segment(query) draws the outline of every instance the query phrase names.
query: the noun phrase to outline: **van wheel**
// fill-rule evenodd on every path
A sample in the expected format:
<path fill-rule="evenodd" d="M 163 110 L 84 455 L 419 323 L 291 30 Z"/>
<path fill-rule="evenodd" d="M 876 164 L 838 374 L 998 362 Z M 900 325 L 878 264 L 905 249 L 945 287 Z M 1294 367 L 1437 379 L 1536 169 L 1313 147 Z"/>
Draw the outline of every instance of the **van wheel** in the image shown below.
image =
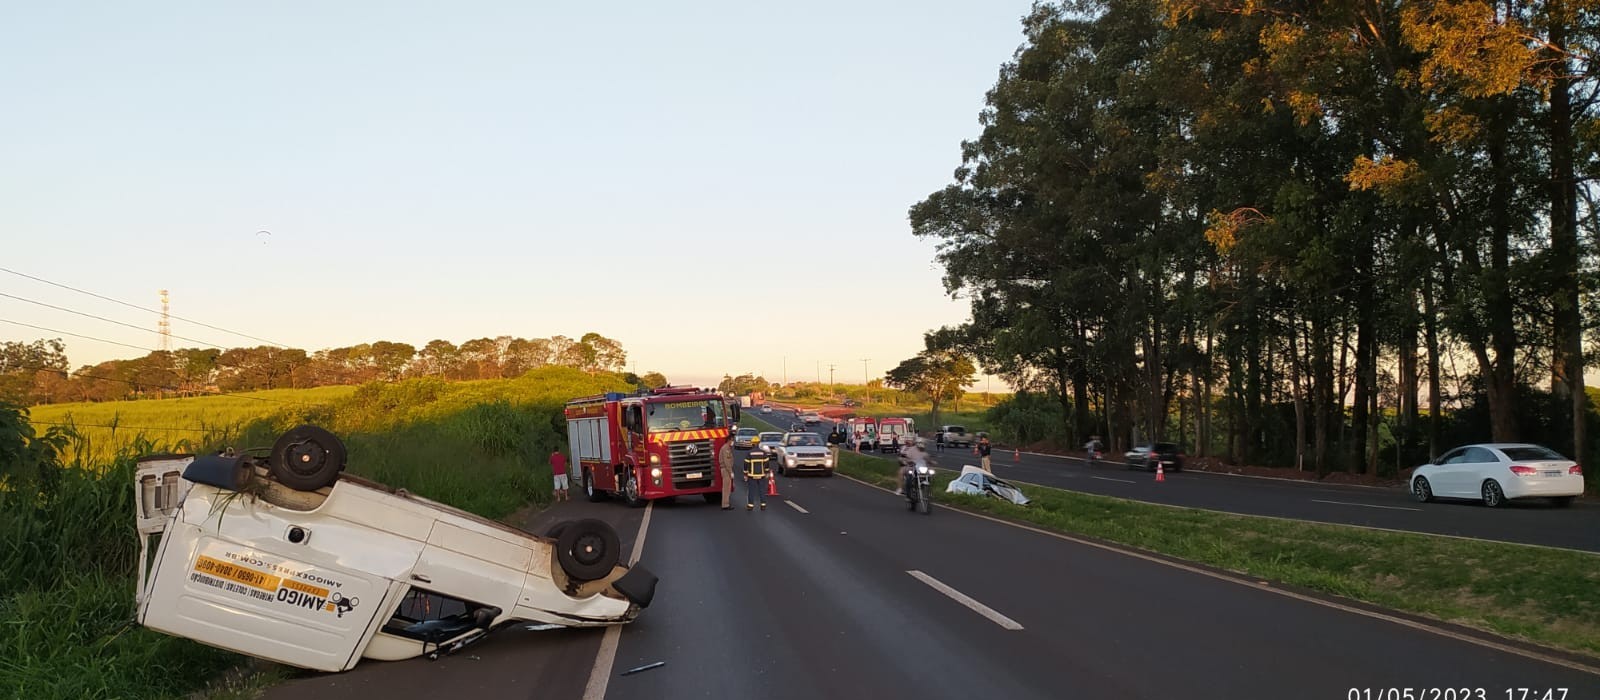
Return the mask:
<path fill-rule="evenodd" d="M 591 470 L 586 467 L 581 471 L 584 491 L 589 501 L 594 502 L 599 502 L 605 500 L 606 494 L 602 491 L 596 489 Z"/>
<path fill-rule="evenodd" d="M 269 469 L 274 478 L 282 484 L 299 491 L 315 491 L 336 482 L 346 463 L 347 452 L 344 444 L 329 431 L 313 425 L 300 425 L 282 434 L 273 445 L 269 458 Z"/>
<path fill-rule="evenodd" d="M 597 580 L 609 574 L 620 561 L 620 540 L 614 529 L 605 522 L 594 519 L 584 519 L 558 525 L 560 532 L 557 542 L 557 559 L 564 572 L 573 579 L 583 581 Z"/>

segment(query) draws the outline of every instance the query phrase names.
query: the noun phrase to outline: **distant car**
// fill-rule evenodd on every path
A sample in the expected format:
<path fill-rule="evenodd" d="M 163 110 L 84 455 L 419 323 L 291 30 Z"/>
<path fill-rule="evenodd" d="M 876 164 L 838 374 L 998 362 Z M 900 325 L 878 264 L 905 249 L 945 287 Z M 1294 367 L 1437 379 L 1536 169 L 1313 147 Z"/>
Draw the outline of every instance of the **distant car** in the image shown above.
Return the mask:
<path fill-rule="evenodd" d="M 790 423 L 789 432 L 805 432 L 807 428 L 805 424 L 800 422 Z"/>
<path fill-rule="evenodd" d="M 770 414 L 774 411 L 770 405 L 762 405 L 759 412 L 763 414 Z"/>
<path fill-rule="evenodd" d="M 754 428 L 740 428 L 736 433 L 734 439 L 734 447 L 740 449 L 748 449 L 755 445 L 759 435 L 759 431 Z"/>
<path fill-rule="evenodd" d="M 800 415 L 802 422 L 808 425 L 821 422 L 821 417 L 819 413 L 815 411 L 807 411 Z"/>
<path fill-rule="evenodd" d="M 936 437 L 936 443 L 940 446 L 969 446 L 973 443 L 974 439 L 964 426 L 958 425 L 945 425 L 940 427 Z"/>
<path fill-rule="evenodd" d="M 770 454 L 781 444 L 784 433 L 775 431 L 763 431 L 758 434 L 754 449 L 765 453 Z"/>
<path fill-rule="evenodd" d="M 951 481 L 947 487 L 947 492 L 974 495 L 986 495 L 1018 505 L 1027 505 L 1031 501 L 1017 487 L 975 466 L 968 465 L 963 467 L 962 472 L 958 478 Z"/>
<path fill-rule="evenodd" d="M 852 399 L 845 399 L 842 404 L 843 406 L 848 407 L 853 407 L 858 404 Z"/>
<path fill-rule="evenodd" d="M 1129 468 L 1138 468 L 1154 472 L 1159 464 L 1165 470 L 1181 472 L 1183 468 L 1183 461 L 1184 455 L 1180 447 L 1174 443 L 1166 442 L 1160 442 L 1149 445 L 1139 446 L 1130 451 L 1125 453 L 1125 461 Z"/>
<path fill-rule="evenodd" d="M 777 473 L 790 477 L 806 471 L 821 472 L 828 476 L 833 475 L 834 467 L 831 450 L 818 434 L 807 432 L 792 432 L 783 436 L 783 440 L 776 449 L 775 456 Z"/>
<path fill-rule="evenodd" d="M 1532 498 L 1549 498 L 1557 507 L 1567 506 L 1585 490 L 1582 469 L 1577 463 L 1545 447 L 1529 444 L 1477 444 L 1459 447 L 1446 453 L 1433 462 L 1415 468 L 1410 480 L 1411 493 L 1420 503 L 1439 498 L 1480 500 L 1487 507 L 1501 507 L 1509 500 Z"/>

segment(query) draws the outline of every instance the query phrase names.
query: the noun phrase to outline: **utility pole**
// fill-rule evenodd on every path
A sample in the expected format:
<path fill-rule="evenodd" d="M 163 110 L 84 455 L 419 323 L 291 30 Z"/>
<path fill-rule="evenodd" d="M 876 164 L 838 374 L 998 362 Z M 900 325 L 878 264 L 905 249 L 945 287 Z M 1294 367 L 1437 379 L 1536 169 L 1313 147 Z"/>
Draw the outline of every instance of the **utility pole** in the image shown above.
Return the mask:
<path fill-rule="evenodd" d="M 784 355 L 783 362 L 783 385 L 787 388 L 787 359 Z"/>
<path fill-rule="evenodd" d="M 171 340 L 169 306 L 169 291 L 162 288 L 159 292 L 161 303 L 161 316 L 158 325 L 158 332 L 160 335 L 160 350 L 168 353 L 171 349 Z"/>
<path fill-rule="evenodd" d="M 868 379 L 868 363 L 870 362 L 870 358 L 860 360 L 863 362 L 863 369 L 864 389 L 865 387 L 867 401 L 870 402 L 871 398 L 870 389 L 870 383 Z"/>
<path fill-rule="evenodd" d="M 834 383 L 834 379 L 835 365 L 830 362 L 830 380 L 829 384 L 831 388 Z"/>

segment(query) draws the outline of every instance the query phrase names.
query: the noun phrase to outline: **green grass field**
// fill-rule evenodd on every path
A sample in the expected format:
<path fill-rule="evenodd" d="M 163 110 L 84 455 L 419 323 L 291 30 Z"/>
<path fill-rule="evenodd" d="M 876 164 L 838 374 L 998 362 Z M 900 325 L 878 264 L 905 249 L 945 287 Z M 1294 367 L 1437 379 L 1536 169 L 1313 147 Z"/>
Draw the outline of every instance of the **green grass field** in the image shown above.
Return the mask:
<path fill-rule="evenodd" d="M 85 439 L 83 445 L 91 452 L 85 456 L 104 461 L 116 453 L 118 446 L 129 444 L 137 436 L 179 449 L 199 447 L 209 440 L 225 440 L 227 436 L 236 435 L 248 424 L 292 407 L 325 406 L 350 396 L 358 390 L 356 386 L 330 386 L 308 389 L 284 389 L 215 396 L 125 401 L 55 404 L 39 406 L 30 409 L 32 421 L 42 429 L 50 424 L 70 424 Z"/>
<path fill-rule="evenodd" d="M 41 421 L 120 425 L 116 428 L 80 428 L 86 435 L 68 441 L 60 465 L 14 476 L 0 492 L 0 673 L 0 698 L 169 698 L 200 694 L 244 697 L 286 673 L 276 666 L 239 672 L 245 658 L 131 626 L 137 542 L 132 530 L 134 462 L 141 454 L 269 446 L 284 429 L 303 422 L 319 424 L 343 438 L 350 450 L 347 470 L 491 518 L 501 518 L 532 502 L 547 502 L 551 487 L 547 456 L 565 441 L 561 408 L 569 398 L 608 391 L 626 391 L 631 387 L 615 375 L 591 376 L 570 368 L 543 368 L 517 379 L 456 382 L 422 379 L 386 384 L 257 393 L 283 403 L 224 397 L 52 406 L 32 414 Z M 173 436 L 175 426 L 208 431 Z"/>
<path fill-rule="evenodd" d="M 1589 553 L 1237 515 L 1159 505 L 1035 486 L 1019 486 L 1033 502 L 1025 508 L 991 498 L 946 493 L 944 489 L 957 474 L 943 470 L 934 478 L 938 503 L 1189 560 L 1229 571 L 1478 628 L 1567 650 L 1600 657 L 1600 557 Z M 897 464 L 891 459 L 844 452 L 838 472 L 886 488 L 894 488 Z"/>

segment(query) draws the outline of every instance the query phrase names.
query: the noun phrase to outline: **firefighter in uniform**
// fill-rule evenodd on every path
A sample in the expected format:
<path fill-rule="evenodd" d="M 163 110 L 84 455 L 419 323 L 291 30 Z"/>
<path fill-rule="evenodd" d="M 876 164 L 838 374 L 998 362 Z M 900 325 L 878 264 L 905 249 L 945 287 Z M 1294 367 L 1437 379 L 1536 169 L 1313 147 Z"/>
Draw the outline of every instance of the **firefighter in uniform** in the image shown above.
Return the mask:
<path fill-rule="evenodd" d="M 731 434 L 718 453 L 718 462 L 721 480 L 721 510 L 732 510 L 731 497 L 734 480 L 734 467 L 733 440 Z"/>
<path fill-rule="evenodd" d="M 766 510 L 766 480 L 771 477 L 771 473 L 767 466 L 768 462 L 768 456 L 765 450 L 761 449 L 758 445 L 749 452 L 745 461 L 744 473 L 747 496 L 746 511 L 753 510 L 758 499 L 762 510 Z"/>

